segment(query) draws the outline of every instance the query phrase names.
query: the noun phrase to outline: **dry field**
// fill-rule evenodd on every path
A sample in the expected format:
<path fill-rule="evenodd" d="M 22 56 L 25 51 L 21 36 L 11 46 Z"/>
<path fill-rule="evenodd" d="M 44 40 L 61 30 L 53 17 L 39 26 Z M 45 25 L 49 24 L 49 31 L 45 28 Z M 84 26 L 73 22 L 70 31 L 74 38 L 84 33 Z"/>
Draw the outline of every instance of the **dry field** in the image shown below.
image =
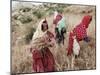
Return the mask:
<path fill-rule="evenodd" d="M 60 5 L 54 4 L 49 5 L 51 4 L 38 5 L 36 6 L 30 3 L 19 3 L 16 5 L 20 5 L 18 7 L 14 6 L 12 8 L 12 16 L 11 33 L 11 59 L 12 57 L 11 63 L 12 73 L 31 73 L 32 71 L 32 55 L 28 49 L 26 48 L 28 47 L 30 42 L 39 22 L 42 18 L 46 17 L 49 25 L 50 30 L 52 31 L 52 26 L 53 16 L 52 11 L 53 13 L 53 9 L 56 5 L 56 9 L 57 9 L 61 12 L 62 12 L 66 20 L 66 26 L 67 24 L 66 30 L 67 28 L 67 34 L 66 32 L 65 37 L 66 37 L 64 45 L 57 46 L 59 45 L 57 44 L 52 48 L 50 49 L 54 56 L 56 64 L 55 66 L 57 71 L 61 71 L 76 70 L 80 70 L 95 69 L 96 67 L 96 32 L 95 27 L 96 29 L 95 16 L 96 18 L 95 13 L 96 13 L 95 10 L 96 9 L 95 6 L 90 6 L 72 5 L 64 5 L 58 4 Z M 87 43 L 83 41 L 79 43 L 81 48 L 79 57 L 75 59 L 73 56 L 67 56 L 67 52 L 66 50 L 68 42 L 69 33 L 75 26 L 75 25 L 79 24 L 82 19 L 83 16 L 87 14 L 91 14 L 93 18 L 91 23 L 90 23 L 89 27 L 87 31 L 90 39 L 91 40 L 90 43 Z"/>

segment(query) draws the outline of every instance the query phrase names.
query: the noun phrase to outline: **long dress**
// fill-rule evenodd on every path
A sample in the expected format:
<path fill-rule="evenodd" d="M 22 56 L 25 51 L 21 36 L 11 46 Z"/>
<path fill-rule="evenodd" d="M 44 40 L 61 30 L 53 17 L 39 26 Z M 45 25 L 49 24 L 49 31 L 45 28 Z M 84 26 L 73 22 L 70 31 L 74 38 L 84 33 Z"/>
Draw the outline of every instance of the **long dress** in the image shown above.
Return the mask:
<path fill-rule="evenodd" d="M 31 49 L 32 49 L 33 66 L 33 71 L 36 72 L 50 72 L 55 71 L 55 66 L 54 68 L 55 64 L 55 63 L 53 55 L 50 50 L 49 47 L 53 44 L 49 43 L 52 42 L 51 38 L 54 37 L 52 33 L 48 31 L 45 32 L 44 31 L 40 37 L 36 37 L 35 35 L 35 38 L 33 37 L 34 38 L 32 44 L 31 43 L 32 47 Z M 40 28 L 41 30 L 41 26 L 39 26 Z M 38 30 L 39 32 L 40 34 L 40 30 Z M 37 32 L 36 36 L 38 34 Z"/>

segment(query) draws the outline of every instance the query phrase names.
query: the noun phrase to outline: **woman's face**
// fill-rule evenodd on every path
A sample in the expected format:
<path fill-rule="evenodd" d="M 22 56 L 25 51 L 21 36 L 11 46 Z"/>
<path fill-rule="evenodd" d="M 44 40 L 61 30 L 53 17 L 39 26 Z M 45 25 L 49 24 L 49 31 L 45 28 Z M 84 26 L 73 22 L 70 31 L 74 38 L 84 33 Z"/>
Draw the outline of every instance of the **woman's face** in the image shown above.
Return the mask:
<path fill-rule="evenodd" d="M 47 23 L 43 23 L 42 26 L 42 30 L 44 31 L 48 30 L 48 24 Z"/>
<path fill-rule="evenodd" d="M 61 15 L 57 15 L 56 18 L 57 22 L 59 22 L 62 18 L 62 16 Z"/>

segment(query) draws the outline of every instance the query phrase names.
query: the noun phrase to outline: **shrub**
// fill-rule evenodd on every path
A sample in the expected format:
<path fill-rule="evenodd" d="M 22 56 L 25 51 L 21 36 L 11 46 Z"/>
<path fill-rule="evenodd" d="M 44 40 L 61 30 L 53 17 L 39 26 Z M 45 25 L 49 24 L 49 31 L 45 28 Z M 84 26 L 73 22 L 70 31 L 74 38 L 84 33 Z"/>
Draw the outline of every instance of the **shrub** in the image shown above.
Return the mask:
<path fill-rule="evenodd" d="M 44 15 L 44 13 L 37 10 L 33 12 L 33 16 L 34 14 L 38 19 L 43 17 Z"/>
<path fill-rule="evenodd" d="M 60 13 L 64 12 L 64 9 L 61 7 L 57 7 L 56 10 Z"/>
<path fill-rule="evenodd" d="M 20 11 L 24 12 L 28 12 L 32 9 L 31 8 L 25 7 L 23 8 L 21 8 Z"/>
<path fill-rule="evenodd" d="M 13 17 L 15 21 L 16 20 L 18 19 L 18 15 L 14 15 Z"/>
<path fill-rule="evenodd" d="M 27 23 L 31 22 L 32 20 L 32 18 L 28 16 L 27 17 L 23 16 L 20 18 L 19 17 L 20 22 L 24 24 Z"/>
<path fill-rule="evenodd" d="M 35 34 L 33 33 L 37 30 L 35 28 L 31 28 L 30 31 L 26 36 L 26 43 L 28 43 L 32 40 L 32 36 Z"/>

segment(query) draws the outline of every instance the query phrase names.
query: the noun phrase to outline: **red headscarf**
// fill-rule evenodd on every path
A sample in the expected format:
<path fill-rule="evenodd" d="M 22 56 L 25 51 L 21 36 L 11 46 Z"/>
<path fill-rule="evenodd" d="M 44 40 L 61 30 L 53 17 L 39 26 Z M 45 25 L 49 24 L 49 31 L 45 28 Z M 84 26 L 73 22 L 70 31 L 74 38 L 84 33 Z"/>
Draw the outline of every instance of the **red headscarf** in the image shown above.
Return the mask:
<path fill-rule="evenodd" d="M 80 24 L 76 26 L 73 30 L 73 34 L 71 31 L 70 34 L 69 38 L 68 51 L 68 55 L 71 55 L 73 46 L 73 37 L 72 39 L 73 36 L 71 35 L 75 35 L 77 39 L 78 42 L 82 40 L 86 37 L 87 37 L 87 31 L 86 30 L 89 26 L 90 21 L 91 23 L 92 17 L 93 16 L 87 15 L 85 16 L 84 16 Z"/>

